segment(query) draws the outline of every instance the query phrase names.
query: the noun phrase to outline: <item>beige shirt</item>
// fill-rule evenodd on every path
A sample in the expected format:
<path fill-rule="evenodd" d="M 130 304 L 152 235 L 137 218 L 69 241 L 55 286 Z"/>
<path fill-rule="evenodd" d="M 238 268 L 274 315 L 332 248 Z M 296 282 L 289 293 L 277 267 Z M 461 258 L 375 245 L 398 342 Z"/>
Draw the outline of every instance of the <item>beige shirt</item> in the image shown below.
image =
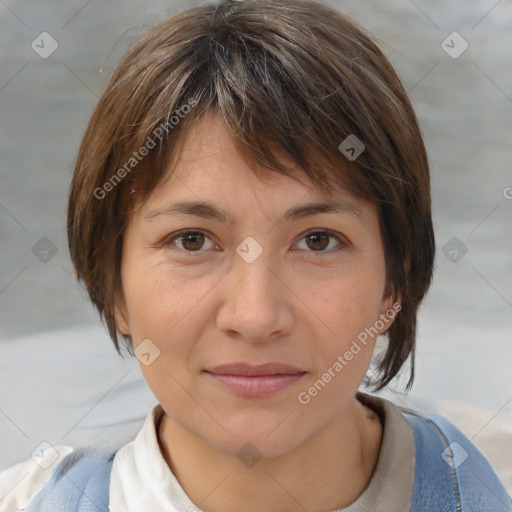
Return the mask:
<path fill-rule="evenodd" d="M 378 461 L 368 486 L 359 498 L 350 506 L 335 512 L 366 512 L 372 510 L 379 510 L 379 512 L 409 512 L 412 503 L 415 469 L 415 451 L 414 436 L 412 428 L 399 408 L 389 401 L 360 393 L 356 397 L 363 404 L 377 413 L 383 426 L 383 437 Z"/>
<path fill-rule="evenodd" d="M 157 437 L 157 426 L 163 410 L 158 404 L 149 413 L 141 429 L 134 440 L 121 448 L 115 455 L 110 480 L 110 512 L 200 512 L 190 500 L 162 456 Z M 379 416 L 383 425 L 383 437 L 378 461 L 368 487 L 354 503 L 341 510 L 345 512 L 365 512 L 372 510 L 395 512 L 406 512 L 410 510 L 414 481 L 415 459 L 414 437 L 411 427 L 399 409 L 389 401 L 358 393 L 358 400 L 376 412 Z M 24 509 L 30 499 L 46 482 L 58 463 L 53 452 L 48 454 L 48 465 L 44 461 L 44 456 L 36 463 L 32 460 L 14 466 L 0 473 L 0 512 L 15 512 Z M 73 450 L 69 447 L 58 446 L 59 460 Z M 45 470 L 40 466 L 48 466 Z"/>

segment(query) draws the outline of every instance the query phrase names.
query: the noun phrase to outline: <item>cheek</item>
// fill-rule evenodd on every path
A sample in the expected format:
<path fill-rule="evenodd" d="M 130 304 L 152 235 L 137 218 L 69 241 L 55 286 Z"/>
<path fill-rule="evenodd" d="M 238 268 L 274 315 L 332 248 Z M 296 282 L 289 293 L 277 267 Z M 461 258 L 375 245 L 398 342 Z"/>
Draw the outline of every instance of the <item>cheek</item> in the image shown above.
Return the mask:
<path fill-rule="evenodd" d="M 157 347 L 152 350 L 159 354 L 155 362 L 147 366 L 141 362 L 140 366 L 146 380 L 155 393 L 161 388 L 174 388 L 176 384 L 172 377 L 183 383 L 187 381 L 190 368 L 190 362 L 201 348 L 197 341 L 210 318 L 208 293 L 216 284 L 209 279 L 203 279 L 192 281 L 176 274 L 161 264 L 152 265 L 146 260 L 145 265 L 131 266 L 127 264 L 124 279 L 125 298 L 129 317 L 130 330 L 136 355 L 144 348 L 137 349 L 142 342 Z"/>
<path fill-rule="evenodd" d="M 207 316 L 202 309 L 200 298 L 205 293 L 202 286 L 192 286 L 181 278 L 168 278 L 156 269 L 146 265 L 138 269 L 132 268 L 132 272 L 126 282 L 125 293 L 134 348 L 139 360 L 139 366 L 146 382 L 159 402 L 166 404 L 170 396 L 174 397 L 168 410 L 179 410 L 190 405 L 190 398 L 183 388 L 189 386 L 189 362 L 196 347 L 195 341 L 201 329 L 201 324 Z M 158 356 L 149 364 L 145 364 L 140 354 L 147 349 L 141 347 L 149 347 L 149 352 Z"/>
<path fill-rule="evenodd" d="M 381 300 L 380 288 L 367 280 L 354 277 L 332 285 L 323 294 L 317 293 L 312 296 L 320 313 L 319 317 L 329 329 L 320 329 L 327 335 L 316 338 L 314 350 L 314 363 L 311 376 L 305 383 L 297 399 L 300 404 L 307 405 L 309 412 L 313 415 L 330 415 L 334 417 L 342 405 L 346 405 L 354 395 L 368 370 L 377 337 L 371 335 L 371 329 L 378 319 Z M 338 403 L 338 407 L 331 406 Z"/>
<path fill-rule="evenodd" d="M 180 314 L 180 309 L 183 305 L 183 298 L 179 287 L 168 285 L 153 279 L 152 275 L 146 276 L 140 274 L 138 278 L 134 279 L 125 286 L 126 302 L 130 320 L 130 326 L 134 343 L 144 338 L 161 338 L 164 333 L 165 326 L 169 329 L 178 321 Z"/>
<path fill-rule="evenodd" d="M 379 317 L 385 281 L 373 276 L 369 279 L 353 276 L 332 282 L 322 293 L 311 294 L 321 317 L 326 319 L 325 323 L 331 328 L 333 335 L 345 339 L 349 336 L 354 336 L 362 329 L 374 323 Z"/>
<path fill-rule="evenodd" d="M 144 264 L 136 264 L 137 258 L 131 258 L 126 261 L 122 275 L 125 298 L 132 336 L 135 344 L 146 337 L 162 343 L 168 336 L 199 300 L 201 290 L 187 282 L 182 277 L 172 276 L 163 265 L 153 263 L 147 259 L 139 258 L 140 263 L 144 260 Z"/>
<path fill-rule="evenodd" d="M 368 369 L 378 336 L 372 328 L 380 317 L 380 311 L 384 286 L 384 277 L 377 272 L 369 271 L 354 272 L 350 275 L 332 281 L 311 295 L 311 310 L 318 312 L 318 317 L 328 329 L 321 328 L 321 332 L 327 333 L 317 339 L 315 373 L 313 382 L 319 379 L 333 381 L 329 386 L 330 391 L 324 394 L 324 399 L 349 388 L 356 390 Z M 330 373 L 322 377 L 330 369 Z M 331 377 L 335 374 L 336 378 Z"/>

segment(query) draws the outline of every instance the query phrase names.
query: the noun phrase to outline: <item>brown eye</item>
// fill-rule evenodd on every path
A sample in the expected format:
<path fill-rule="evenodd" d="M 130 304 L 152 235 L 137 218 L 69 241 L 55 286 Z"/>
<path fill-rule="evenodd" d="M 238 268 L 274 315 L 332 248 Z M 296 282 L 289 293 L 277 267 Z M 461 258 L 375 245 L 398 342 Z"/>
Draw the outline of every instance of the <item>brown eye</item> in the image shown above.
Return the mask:
<path fill-rule="evenodd" d="M 168 237 L 165 241 L 164 244 L 172 249 L 176 249 L 188 253 L 194 253 L 192 252 L 200 253 L 210 249 L 215 249 L 216 245 L 212 241 L 207 234 L 200 231 L 192 230 L 185 230 Z"/>
<path fill-rule="evenodd" d="M 303 236 L 298 245 L 299 249 L 309 252 L 320 253 L 329 253 L 346 248 L 347 244 L 344 239 L 343 236 L 327 230 L 316 230 L 318 231 L 313 231 Z"/>
<path fill-rule="evenodd" d="M 199 232 L 189 232 L 181 235 L 181 243 L 185 250 L 190 251 L 196 251 L 201 249 L 204 244 L 205 240 L 205 235 Z"/>
<path fill-rule="evenodd" d="M 317 232 L 319 233 L 314 233 L 306 236 L 306 242 L 308 247 L 313 250 L 317 251 L 321 251 L 325 249 L 329 244 L 330 237 L 327 233 Z"/>

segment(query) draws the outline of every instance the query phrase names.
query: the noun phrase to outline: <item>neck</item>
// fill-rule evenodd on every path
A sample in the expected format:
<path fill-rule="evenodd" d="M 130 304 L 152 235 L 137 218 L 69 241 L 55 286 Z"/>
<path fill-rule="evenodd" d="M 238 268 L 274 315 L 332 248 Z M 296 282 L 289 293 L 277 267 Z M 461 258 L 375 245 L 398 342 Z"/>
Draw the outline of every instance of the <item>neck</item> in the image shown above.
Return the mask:
<path fill-rule="evenodd" d="M 277 457 L 261 459 L 251 467 L 245 467 L 236 456 L 218 451 L 164 413 L 158 427 L 159 438 L 163 456 L 189 498 L 200 508 L 209 512 L 261 511 L 276 512 L 293 512 L 305 510 L 334 510 L 348 506 L 360 496 L 369 483 L 378 458 L 383 431 L 377 416 L 355 399 L 328 427 L 289 452 Z"/>

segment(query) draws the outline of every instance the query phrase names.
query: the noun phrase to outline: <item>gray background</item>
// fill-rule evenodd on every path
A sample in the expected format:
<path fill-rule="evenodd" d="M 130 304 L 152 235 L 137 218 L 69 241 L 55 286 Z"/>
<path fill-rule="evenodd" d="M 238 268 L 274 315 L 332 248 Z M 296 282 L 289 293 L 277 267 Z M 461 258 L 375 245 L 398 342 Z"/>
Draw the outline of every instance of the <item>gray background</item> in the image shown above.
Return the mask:
<path fill-rule="evenodd" d="M 0 468 L 26 458 L 42 439 L 58 445 L 92 441 L 111 445 L 135 432 L 154 399 L 145 387 L 135 361 L 119 359 L 84 294 L 73 278 L 64 229 L 67 194 L 78 146 L 98 96 L 121 54 L 136 37 L 169 15 L 201 1 L 70 1 L 0 0 L 0 440 Z M 500 428 L 508 460 L 512 460 L 512 425 L 504 420 L 512 411 L 512 199 L 511 149 L 512 127 L 512 5 L 510 1 L 341 1 L 328 2 L 351 16 L 374 35 L 401 76 L 419 116 L 431 159 L 435 225 L 438 245 L 435 282 L 420 316 L 417 379 L 410 398 L 390 391 L 396 401 L 416 400 L 441 409 L 456 403 L 476 407 L 474 432 Z M 461 56 L 453 59 L 440 45 L 455 30 L 470 44 Z M 30 46 L 45 30 L 59 43 L 56 51 L 44 60 Z"/>

